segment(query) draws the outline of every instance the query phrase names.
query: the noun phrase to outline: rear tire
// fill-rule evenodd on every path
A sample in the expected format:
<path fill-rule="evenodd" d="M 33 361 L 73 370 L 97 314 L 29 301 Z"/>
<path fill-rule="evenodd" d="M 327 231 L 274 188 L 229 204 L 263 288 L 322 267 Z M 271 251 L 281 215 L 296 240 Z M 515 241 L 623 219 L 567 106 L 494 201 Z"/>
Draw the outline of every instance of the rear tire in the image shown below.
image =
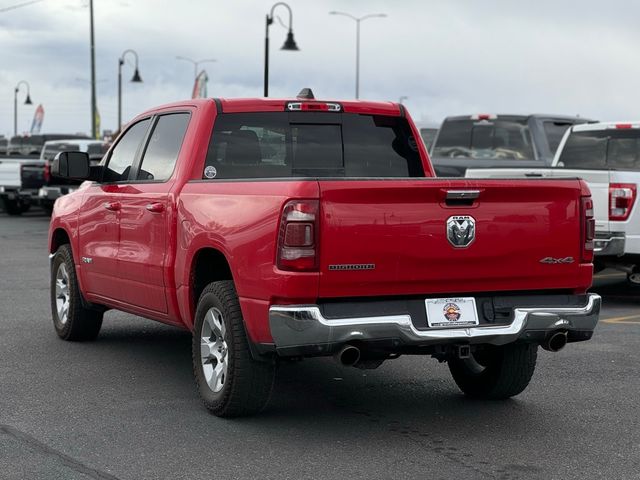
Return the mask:
<path fill-rule="evenodd" d="M 86 308 L 83 303 L 77 280 L 73 256 L 69 245 L 62 245 L 56 252 L 52 265 L 50 287 L 52 317 L 56 334 L 65 341 L 81 341 L 94 340 L 98 335 L 102 325 L 103 313 Z"/>
<path fill-rule="evenodd" d="M 637 268 L 639 267 L 634 267 L 633 272 L 628 274 L 627 277 L 627 282 L 631 285 L 635 287 L 639 287 L 640 285 L 640 269 Z"/>
<path fill-rule="evenodd" d="M 519 394 L 526 389 L 535 370 L 538 345 L 525 343 L 514 343 L 503 346 L 493 346 L 487 345 L 471 354 L 470 358 L 466 359 L 452 358 L 448 360 L 449 368 L 454 380 L 462 392 L 469 397 L 483 399 L 506 399 Z"/>
<path fill-rule="evenodd" d="M 252 356 L 235 287 L 231 281 L 220 281 L 207 284 L 200 297 L 195 317 L 192 347 L 192 355 L 194 374 L 201 399 L 208 410 L 215 415 L 221 417 L 235 417 L 251 415 L 260 412 L 266 405 L 271 395 L 275 374 L 275 365 L 274 360 L 256 361 Z"/>
<path fill-rule="evenodd" d="M 25 211 L 24 207 L 21 203 L 16 200 L 4 200 L 4 208 L 7 214 L 12 216 L 16 216 L 21 215 Z"/>
<path fill-rule="evenodd" d="M 51 216 L 53 211 L 53 203 L 43 203 L 41 206 L 42 210 L 44 211 L 46 215 Z"/>

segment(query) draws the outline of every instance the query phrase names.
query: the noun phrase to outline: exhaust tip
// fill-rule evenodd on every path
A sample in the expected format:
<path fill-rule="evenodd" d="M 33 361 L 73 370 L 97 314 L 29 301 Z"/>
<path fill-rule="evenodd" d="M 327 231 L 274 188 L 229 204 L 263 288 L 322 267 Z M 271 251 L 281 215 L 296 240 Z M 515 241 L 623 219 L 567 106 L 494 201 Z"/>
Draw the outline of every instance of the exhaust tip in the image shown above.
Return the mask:
<path fill-rule="evenodd" d="M 548 336 L 544 343 L 543 341 L 542 348 L 551 352 L 557 352 L 563 349 L 566 345 L 568 340 L 567 337 L 567 331 L 558 331 Z"/>
<path fill-rule="evenodd" d="M 344 366 L 354 366 L 360 359 L 360 349 L 352 345 L 346 345 L 335 354 L 335 358 L 338 362 Z"/>

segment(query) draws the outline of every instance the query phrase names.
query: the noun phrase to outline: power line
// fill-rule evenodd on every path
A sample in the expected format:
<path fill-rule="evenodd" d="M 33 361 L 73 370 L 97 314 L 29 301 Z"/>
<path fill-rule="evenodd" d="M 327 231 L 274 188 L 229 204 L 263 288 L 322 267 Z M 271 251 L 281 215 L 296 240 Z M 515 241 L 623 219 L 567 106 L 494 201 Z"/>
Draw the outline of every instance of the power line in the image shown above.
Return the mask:
<path fill-rule="evenodd" d="M 4 13 L 5 12 L 23 7 L 44 1 L 45 0 L 33 0 L 26 2 L 8 7 L 0 8 L 0 13 Z"/>

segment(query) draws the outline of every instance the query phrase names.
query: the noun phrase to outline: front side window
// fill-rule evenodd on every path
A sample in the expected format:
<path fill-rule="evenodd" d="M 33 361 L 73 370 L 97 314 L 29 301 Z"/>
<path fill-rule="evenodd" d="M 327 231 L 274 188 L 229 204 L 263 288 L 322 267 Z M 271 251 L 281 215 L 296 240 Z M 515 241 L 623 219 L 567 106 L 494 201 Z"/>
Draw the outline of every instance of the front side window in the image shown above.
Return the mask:
<path fill-rule="evenodd" d="M 412 177 L 425 176 L 417 145 L 406 119 L 399 117 L 351 114 L 333 114 L 273 112 L 221 114 L 217 117 L 208 152 L 203 178 L 275 178 L 298 177 Z"/>
<path fill-rule="evenodd" d="M 182 145 L 190 117 L 190 113 L 179 113 L 160 116 L 154 128 L 145 151 L 140 169 L 137 176 L 137 180 L 145 180 L 166 181 L 171 177 Z"/>
<path fill-rule="evenodd" d="M 104 182 L 112 182 L 128 180 L 130 171 L 135 160 L 136 154 L 147 132 L 150 123 L 150 119 L 145 119 L 135 124 L 129 128 L 113 149 L 111 154 L 108 159 L 103 178 Z"/>

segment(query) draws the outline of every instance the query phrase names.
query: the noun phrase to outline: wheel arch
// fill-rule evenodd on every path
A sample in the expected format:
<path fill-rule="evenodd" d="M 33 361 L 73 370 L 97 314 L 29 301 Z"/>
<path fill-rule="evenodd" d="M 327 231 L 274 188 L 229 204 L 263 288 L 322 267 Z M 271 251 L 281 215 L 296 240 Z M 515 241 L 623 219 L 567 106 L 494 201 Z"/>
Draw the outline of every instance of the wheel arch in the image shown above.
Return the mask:
<path fill-rule="evenodd" d="M 57 227 L 52 233 L 49 248 L 49 253 L 55 253 L 60 246 L 67 244 L 71 245 L 71 237 L 65 229 L 61 227 Z"/>
<path fill-rule="evenodd" d="M 195 252 L 190 263 L 189 278 L 189 303 L 190 311 L 195 313 L 199 297 L 204 289 L 209 283 L 217 281 L 230 280 L 235 283 L 231 267 L 226 255 L 220 250 L 214 247 L 208 246 L 201 248 Z"/>

